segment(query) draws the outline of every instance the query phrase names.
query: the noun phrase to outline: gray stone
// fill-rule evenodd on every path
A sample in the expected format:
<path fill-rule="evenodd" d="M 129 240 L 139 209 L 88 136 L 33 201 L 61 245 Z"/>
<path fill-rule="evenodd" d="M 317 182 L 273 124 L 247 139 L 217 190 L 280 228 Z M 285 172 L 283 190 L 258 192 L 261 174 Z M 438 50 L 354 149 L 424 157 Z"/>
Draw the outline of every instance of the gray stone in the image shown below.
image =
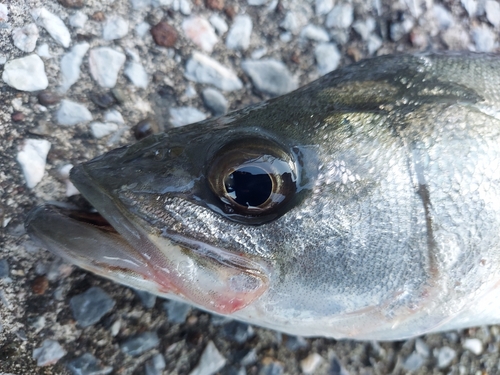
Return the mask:
<path fill-rule="evenodd" d="M 116 123 L 108 122 L 92 122 L 90 125 L 91 132 L 93 136 L 93 137 L 97 139 L 102 138 L 118 130 L 118 126 Z"/>
<path fill-rule="evenodd" d="M 145 375 L 162 375 L 163 371 L 166 367 L 166 365 L 164 357 L 162 354 L 156 354 L 156 355 L 146 362 L 145 369 Z"/>
<path fill-rule="evenodd" d="M 30 13 L 37 24 L 45 29 L 51 36 L 54 40 L 66 48 L 70 45 L 71 41 L 71 37 L 69 31 L 62 20 L 57 16 L 50 12 L 45 8 L 36 8 Z"/>
<path fill-rule="evenodd" d="M 37 26 L 33 23 L 31 23 L 26 25 L 21 28 L 17 28 L 13 30 L 12 35 L 13 41 L 15 46 L 21 50 L 25 52 L 33 52 L 35 49 L 37 40 L 39 36 L 39 32 Z"/>
<path fill-rule="evenodd" d="M 252 20 L 250 16 L 246 15 L 240 15 L 235 17 L 234 21 L 227 35 L 226 40 L 226 44 L 227 48 L 237 50 L 246 50 L 249 46 L 250 42 L 250 38 L 252 30 Z"/>
<path fill-rule="evenodd" d="M 157 297 L 155 295 L 145 291 L 133 289 L 136 294 L 140 299 L 143 306 L 149 309 L 153 308 L 156 302 Z"/>
<path fill-rule="evenodd" d="M 261 91 L 275 96 L 287 93 L 297 88 L 297 83 L 296 81 L 288 70 L 285 64 L 276 60 L 268 59 L 270 60 L 247 60 L 242 62 L 242 68 L 245 73 L 249 75 L 255 87 Z"/>
<path fill-rule="evenodd" d="M 434 18 L 435 18 L 437 22 L 440 29 L 444 30 L 452 26 L 454 22 L 453 18 L 450 12 L 443 5 L 439 4 L 435 4 L 433 7 Z"/>
<path fill-rule="evenodd" d="M 72 47 L 71 51 L 67 53 L 61 58 L 60 67 L 62 76 L 62 80 L 60 88 L 60 92 L 64 93 L 75 83 L 77 82 L 80 76 L 80 69 L 84 56 L 87 52 L 89 48 L 89 44 L 85 42 L 84 43 L 78 44 Z"/>
<path fill-rule="evenodd" d="M 325 22 L 325 25 L 330 28 L 346 29 L 351 26 L 354 17 L 353 13 L 353 9 L 352 5 L 348 3 L 338 4 L 329 12 Z"/>
<path fill-rule="evenodd" d="M 45 71 L 45 67 L 43 62 L 39 56 L 35 54 L 9 61 L 5 63 L 2 75 L 3 81 L 8 85 L 20 91 L 33 91 L 44 90 L 48 85 L 48 80 Z"/>
<path fill-rule="evenodd" d="M 228 103 L 225 97 L 217 90 L 210 88 L 205 88 L 202 93 L 202 97 L 205 104 L 210 110 L 214 116 L 218 116 L 222 115 L 226 113 L 228 109 Z"/>
<path fill-rule="evenodd" d="M 98 360 L 90 353 L 86 353 L 71 361 L 67 364 L 67 368 L 71 371 L 73 375 L 105 375 L 110 374 L 113 370 L 113 368 L 109 366 L 102 366 Z"/>
<path fill-rule="evenodd" d="M 75 296 L 71 298 L 70 305 L 73 315 L 79 325 L 84 328 L 92 325 L 98 322 L 106 314 L 113 309 L 115 302 L 112 298 L 99 287 L 92 287 L 83 293 Z"/>
<path fill-rule="evenodd" d="M 406 371 L 410 371 L 411 372 L 416 371 L 421 368 L 425 361 L 421 354 L 417 352 L 413 352 L 405 359 L 403 363 L 403 367 Z"/>
<path fill-rule="evenodd" d="M 106 19 L 103 28 L 103 40 L 113 40 L 120 39 L 127 35 L 129 27 L 128 21 L 119 16 L 113 15 Z"/>
<path fill-rule="evenodd" d="M 265 365 L 260 369 L 259 374 L 260 375 L 281 375 L 285 372 L 284 371 L 283 365 L 277 362 L 272 362 Z"/>
<path fill-rule="evenodd" d="M 363 21 L 360 20 L 353 23 L 353 29 L 361 36 L 362 40 L 367 41 L 371 34 L 374 30 L 376 26 L 376 22 L 375 19 L 371 17 Z"/>
<path fill-rule="evenodd" d="M 125 54 L 108 47 L 98 47 L 90 50 L 89 63 L 90 73 L 100 86 L 108 88 L 112 88 L 116 85 L 118 74 L 125 62 L 126 58 Z"/>
<path fill-rule="evenodd" d="M 56 114 L 56 120 L 59 125 L 72 126 L 81 123 L 88 122 L 92 120 L 92 116 L 90 112 L 84 105 L 65 99 L 63 99 Z"/>
<path fill-rule="evenodd" d="M 107 122 L 112 122 L 119 125 L 124 125 L 125 123 L 123 117 L 120 112 L 114 109 L 109 109 L 111 110 L 106 111 L 104 115 L 104 120 Z"/>
<path fill-rule="evenodd" d="M 21 167 L 28 188 L 34 188 L 42 179 L 45 172 L 46 159 L 51 146 L 51 143 L 46 140 L 40 139 L 26 139 L 20 144 L 18 153 L 16 158 Z"/>
<path fill-rule="evenodd" d="M 455 358 L 456 356 L 456 351 L 448 346 L 445 346 L 439 349 L 436 349 L 438 353 L 437 354 L 438 367 L 442 369 L 448 367 Z"/>
<path fill-rule="evenodd" d="M 367 44 L 368 53 L 371 55 L 373 55 L 376 51 L 382 47 L 383 42 L 381 38 L 377 35 L 375 34 L 371 34 L 368 39 Z"/>
<path fill-rule="evenodd" d="M 340 63 L 341 55 L 337 48 L 334 44 L 330 43 L 321 43 L 316 46 L 314 52 L 315 58 L 318 66 L 319 74 L 323 75 L 332 71 L 336 69 Z"/>
<path fill-rule="evenodd" d="M 269 1 L 267 0 L 247 0 L 248 4 L 248 5 L 253 6 L 259 6 L 264 5 Z"/>
<path fill-rule="evenodd" d="M 232 91 L 241 89 L 243 87 L 242 83 L 234 72 L 219 63 L 211 58 L 198 52 L 193 52 L 192 56 L 188 61 L 186 65 L 185 77 L 189 80 L 204 84 L 210 84 L 224 91 Z"/>
<path fill-rule="evenodd" d="M 69 18 L 69 22 L 72 27 L 77 29 L 82 28 L 84 27 L 88 19 L 88 16 L 84 13 L 80 11 L 78 11 Z"/>
<path fill-rule="evenodd" d="M 163 307 L 167 312 L 168 317 L 168 321 L 175 324 L 179 324 L 184 323 L 192 307 L 182 302 L 170 300 L 163 303 Z"/>
<path fill-rule="evenodd" d="M 312 40 L 320 42 L 328 42 L 330 38 L 328 32 L 323 28 L 313 24 L 307 24 L 302 30 L 300 34 L 300 37 L 306 39 Z"/>
<path fill-rule="evenodd" d="M 160 342 L 156 333 L 157 332 L 145 332 L 130 338 L 123 342 L 120 346 L 121 351 L 126 354 L 132 356 L 137 356 L 142 354 L 158 346 Z"/>
<path fill-rule="evenodd" d="M 248 340 L 255 335 L 254 329 L 248 324 L 237 321 L 231 321 L 224 325 L 222 329 L 222 333 L 230 340 L 240 344 L 244 343 Z"/>
<path fill-rule="evenodd" d="M 57 341 L 47 339 L 42 342 L 42 346 L 33 350 L 33 357 L 37 362 L 37 366 L 46 366 L 54 364 L 67 353 Z"/>
<path fill-rule="evenodd" d="M 210 375 L 214 374 L 220 370 L 225 366 L 226 360 L 220 353 L 213 342 L 211 340 L 207 345 L 202 354 L 198 364 L 190 373 L 189 375 Z"/>
<path fill-rule="evenodd" d="M 9 265 L 7 259 L 0 259 L 0 278 L 7 278 L 9 275 Z"/>

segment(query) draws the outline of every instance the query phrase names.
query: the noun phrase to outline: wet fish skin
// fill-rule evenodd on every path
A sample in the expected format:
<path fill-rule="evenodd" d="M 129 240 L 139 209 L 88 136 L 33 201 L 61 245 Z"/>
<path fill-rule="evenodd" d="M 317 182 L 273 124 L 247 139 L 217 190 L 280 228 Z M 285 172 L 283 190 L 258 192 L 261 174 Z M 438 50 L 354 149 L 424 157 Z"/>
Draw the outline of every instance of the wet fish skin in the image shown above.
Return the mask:
<path fill-rule="evenodd" d="M 292 93 L 224 116 L 152 136 L 132 145 L 112 151 L 74 168 L 70 177 L 81 192 L 120 234 L 109 234 L 95 226 L 71 219 L 48 207 L 36 208 L 25 221 L 29 235 L 46 247 L 82 267 L 114 280 L 249 322 L 303 336 L 390 340 L 416 336 L 425 333 L 500 322 L 500 121 L 500 57 L 481 54 L 383 56 L 339 69 Z M 248 149 L 267 148 L 288 156 L 295 174 L 296 189 L 284 203 L 262 216 L 247 216 L 229 211 L 211 187 L 210 176 L 216 156 L 228 143 L 248 139 Z"/>

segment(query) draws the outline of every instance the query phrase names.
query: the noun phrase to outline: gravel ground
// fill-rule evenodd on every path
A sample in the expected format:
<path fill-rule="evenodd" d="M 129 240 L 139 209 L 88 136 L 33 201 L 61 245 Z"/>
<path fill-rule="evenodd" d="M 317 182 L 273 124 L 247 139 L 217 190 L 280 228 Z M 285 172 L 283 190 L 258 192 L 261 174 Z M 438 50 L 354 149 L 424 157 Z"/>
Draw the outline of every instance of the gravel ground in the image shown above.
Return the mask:
<path fill-rule="evenodd" d="M 136 141 L 134 126 L 146 118 L 150 127 L 160 130 L 229 110 L 237 109 L 314 80 L 331 69 L 371 56 L 400 52 L 458 50 L 497 51 L 500 20 L 500 4 L 496 1 L 468 0 L 457 1 L 407 0 L 394 1 L 270 0 L 101 0 L 5 0 L 0 3 L 0 129 L 0 220 L 3 224 L 0 241 L 0 374 L 267 374 L 492 374 L 499 373 L 500 328 L 493 326 L 425 336 L 418 339 L 395 342 L 359 342 L 318 338 L 304 339 L 221 319 L 197 310 L 145 296 L 65 264 L 29 241 L 22 224 L 27 210 L 48 200 L 76 202 L 79 196 L 71 196 L 61 167 L 82 162 L 113 148 Z M 103 316 L 83 329 L 83 318 L 74 311 L 74 297 L 90 290 L 105 291 Z M 228 69 L 215 82 L 206 83 L 201 75 L 189 77 L 189 64 L 207 60 L 198 53 L 211 57 Z M 283 63 L 256 69 L 274 75 L 279 83 L 268 86 L 245 67 L 245 60 L 275 60 Z M 11 62 L 32 55 L 27 71 L 13 79 L 6 75 L 16 73 Z M 84 106 L 79 118 L 60 112 L 66 99 Z M 32 169 L 20 168 L 25 157 Z M 203 92 L 215 86 L 219 91 Z M 40 347 L 53 350 L 34 351 Z M 110 47 L 112 52 L 97 47 Z"/>

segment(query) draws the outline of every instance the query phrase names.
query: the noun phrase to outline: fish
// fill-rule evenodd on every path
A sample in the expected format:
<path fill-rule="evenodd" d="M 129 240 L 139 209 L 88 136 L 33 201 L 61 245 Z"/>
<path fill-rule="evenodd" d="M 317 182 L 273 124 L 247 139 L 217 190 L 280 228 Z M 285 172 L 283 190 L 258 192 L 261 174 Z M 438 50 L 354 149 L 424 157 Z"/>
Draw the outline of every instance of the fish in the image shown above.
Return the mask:
<path fill-rule="evenodd" d="M 290 93 L 218 117 L 152 135 L 136 143 L 109 152 L 72 168 L 71 180 L 98 213 L 84 213 L 47 204 L 35 208 L 26 216 L 25 227 L 32 240 L 79 267 L 131 287 L 190 304 L 204 310 L 293 335 L 372 340 L 398 340 L 436 332 L 500 322 L 500 56 L 470 53 L 423 53 L 411 55 L 388 55 L 365 60 L 338 69 Z"/>

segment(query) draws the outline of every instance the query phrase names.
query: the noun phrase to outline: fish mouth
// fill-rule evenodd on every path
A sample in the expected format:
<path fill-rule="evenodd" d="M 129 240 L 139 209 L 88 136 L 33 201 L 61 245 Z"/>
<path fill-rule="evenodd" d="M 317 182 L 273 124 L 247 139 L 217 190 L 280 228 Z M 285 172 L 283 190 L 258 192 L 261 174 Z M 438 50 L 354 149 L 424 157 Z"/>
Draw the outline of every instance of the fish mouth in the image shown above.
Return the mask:
<path fill-rule="evenodd" d="M 99 214 L 61 208 L 48 204 L 34 208 L 28 213 L 25 223 L 26 231 L 35 242 L 79 267 L 133 288 L 144 290 L 163 297 L 179 300 L 219 314 L 231 314 L 250 305 L 269 289 L 271 269 L 267 263 L 230 250 L 217 247 L 174 233 L 167 228 L 160 231 L 133 214 L 95 180 L 82 163 L 71 171 L 72 181 L 85 198 L 98 210 Z"/>

